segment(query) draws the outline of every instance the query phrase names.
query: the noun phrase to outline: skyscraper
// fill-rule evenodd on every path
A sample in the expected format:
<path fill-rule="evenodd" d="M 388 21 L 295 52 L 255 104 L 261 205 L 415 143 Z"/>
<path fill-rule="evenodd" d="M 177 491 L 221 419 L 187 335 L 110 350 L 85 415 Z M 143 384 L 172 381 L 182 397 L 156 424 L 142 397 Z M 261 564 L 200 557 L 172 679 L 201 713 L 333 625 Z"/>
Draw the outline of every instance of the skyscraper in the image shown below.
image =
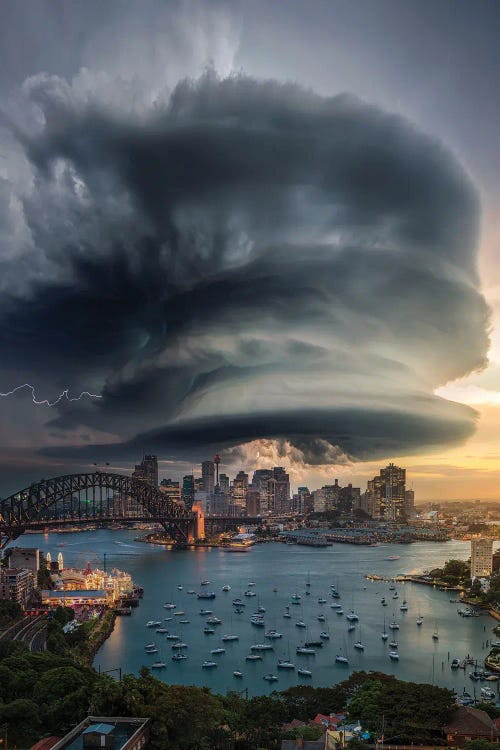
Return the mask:
<path fill-rule="evenodd" d="M 275 513 L 288 513 L 290 510 L 290 485 L 289 476 L 283 467 L 274 467 L 273 472 L 273 509 Z"/>
<path fill-rule="evenodd" d="M 379 475 L 372 480 L 368 482 L 368 490 L 373 501 L 374 517 L 383 518 L 390 521 L 401 521 L 405 520 L 405 496 L 406 470 L 391 463 L 386 467 L 380 470 Z"/>
<path fill-rule="evenodd" d="M 135 469 L 132 475 L 132 478 L 146 480 L 155 487 L 158 487 L 158 463 L 156 455 L 148 454 L 143 457 L 141 464 L 135 465 Z"/>
<path fill-rule="evenodd" d="M 209 495 L 213 495 L 215 483 L 215 464 L 213 460 L 207 460 L 202 463 L 202 472 L 203 488 L 205 492 Z"/>
<path fill-rule="evenodd" d="M 183 477 L 182 492 L 182 499 L 185 503 L 186 509 L 191 510 L 194 499 L 194 478 L 192 474 L 190 475 L 186 475 Z"/>
<path fill-rule="evenodd" d="M 239 471 L 237 475 L 233 481 L 232 490 L 233 503 L 234 503 L 237 513 L 240 514 L 246 511 L 246 500 L 248 485 L 248 475 L 243 471 Z"/>

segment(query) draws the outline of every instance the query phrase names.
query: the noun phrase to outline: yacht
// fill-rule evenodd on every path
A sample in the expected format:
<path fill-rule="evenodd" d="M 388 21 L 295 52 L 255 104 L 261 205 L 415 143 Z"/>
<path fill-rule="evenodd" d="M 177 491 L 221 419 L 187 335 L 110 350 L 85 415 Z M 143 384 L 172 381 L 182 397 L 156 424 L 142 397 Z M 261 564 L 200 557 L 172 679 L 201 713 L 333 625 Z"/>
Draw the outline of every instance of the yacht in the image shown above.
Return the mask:
<path fill-rule="evenodd" d="M 295 666 L 293 662 L 292 662 L 288 659 L 279 659 L 277 663 L 277 668 L 280 669 L 294 670 Z"/>
<path fill-rule="evenodd" d="M 323 644 L 324 643 L 320 640 L 318 641 L 306 641 L 304 644 L 305 647 L 322 648 Z"/>
<path fill-rule="evenodd" d="M 251 624 L 258 627 L 264 627 L 265 622 L 263 616 L 259 614 L 255 614 L 251 616 L 250 622 Z"/>
<path fill-rule="evenodd" d="M 232 603 L 235 606 L 241 607 L 246 606 L 242 600 L 241 598 L 235 598 Z"/>
<path fill-rule="evenodd" d="M 146 627 L 150 628 L 154 627 L 158 627 L 162 625 L 161 621 L 149 621 L 146 623 Z"/>
<path fill-rule="evenodd" d="M 353 611 L 355 610 L 351 610 L 346 616 L 346 619 L 349 621 L 355 622 L 359 620 L 359 619 L 358 615 Z"/>
<path fill-rule="evenodd" d="M 215 616 L 211 616 L 207 618 L 206 622 L 210 625 L 221 624 L 222 620 L 219 618 Z"/>
<path fill-rule="evenodd" d="M 387 606 L 387 603 L 385 598 L 384 596 L 381 600 L 382 607 L 383 606 Z"/>
<path fill-rule="evenodd" d="M 252 581 L 248 583 L 248 586 L 251 587 L 255 586 L 255 582 Z"/>
<path fill-rule="evenodd" d="M 389 628 L 392 630 L 399 630 L 400 627 L 398 623 L 394 620 L 390 623 Z"/>
<path fill-rule="evenodd" d="M 256 593 L 254 591 L 248 590 L 243 594 L 247 597 L 255 597 L 256 595 Z"/>
<path fill-rule="evenodd" d="M 178 623 L 183 624 L 190 624 L 190 620 L 186 619 L 183 619 L 178 621 L 180 622 Z"/>
<path fill-rule="evenodd" d="M 151 654 L 158 653 L 158 649 L 155 645 L 154 647 L 144 649 L 146 650 L 146 653 Z"/>
<path fill-rule="evenodd" d="M 435 641 L 439 640 L 439 635 L 437 631 L 435 631 L 432 635 L 432 639 Z"/>
<path fill-rule="evenodd" d="M 243 677 L 243 673 L 239 670 L 235 670 L 234 672 L 233 670 L 233 675 L 238 678 L 242 678 Z"/>
<path fill-rule="evenodd" d="M 172 658 L 173 661 L 182 661 L 188 659 L 188 656 L 185 654 L 181 652 L 182 653 L 177 653 L 173 654 L 171 658 Z"/>
<path fill-rule="evenodd" d="M 282 638 L 282 634 L 276 630 L 272 629 L 273 630 L 269 630 L 265 633 L 265 637 L 273 640 L 274 639 L 278 639 Z"/>
<path fill-rule="evenodd" d="M 226 585 L 223 586 L 222 589 L 223 592 L 229 592 L 231 590 L 231 586 L 226 584 Z"/>
<path fill-rule="evenodd" d="M 389 643 L 389 647 L 392 649 L 398 649 L 398 642 L 395 640 L 391 640 Z"/>
<path fill-rule="evenodd" d="M 423 623 L 423 618 L 419 615 L 417 618 L 416 622 L 417 626 L 421 626 Z"/>
<path fill-rule="evenodd" d="M 326 631 L 321 631 L 320 634 L 320 638 L 325 640 L 329 640 L 330 638 L 330 634 Z"/>
<path fill-rule="evenodd" d="M 257 612 L 262 614 L 266 612 L 266 608 L 264 606 L 260 605 L 259 605 L 257 609 Z"/>
<path fill-rule="evenodd" d="M 234 641 L 238 641 L 239 640 L 239 636 L 237 635 L 232 635 L 227 634 L 223 635 L 221 640 L 224 642 Z"/>
<path fill-rule="evenodd" d="M 172 644 L 171 648 L 173 649 L 171 650 L 179 650 L 183 649 L 188 648 L 188 644 L 185 643 L 181 641 L 180 641 Z"/>
<path fill-rule="evenodd" d="M 291 598 L 292 602 L 298 602 L 301 600 L 301 596 L 297 593 L 294 593 Z"/>
<path fill-rule="evenodd" d="M 354 648 L 360 651 L 364 651 L 365 647 L 365 646 L 360 640 L 355 643 L 354 644 Z"/>
<path fill-rule="evenodd" d="M 175 612 L 174 615 L 175 616 L 181 617 L 185 615 L 185 612 L 181 610 Z"/>
<path fill-rule="evenodd" d="M 262 656 L 259 654 L 255 654 L 251 653 L 253 654 L 249 654 L 245 657 L 246 661 L 260 661 L 262 660 Z"/>
<path fill-rule="evenodd" d="M 213 610 L 203 609 L 199 611 L 200 616 L 211 615 L 213 614 Z"/>
<path fill-rule="evenodd" d="M 396 651 L 390 651 L 389 654 L 390 659 L 394 661 L 398 661 L 399 659 L 399 653 Z"/>
<path fill-rule="evenodd" d="M 306 623 L 301 620 L 300 620 L 295 623 L 296 627 L 301 628 L 307 628 Z"/>
<path fill-rule="evenodd" d="M 195 595 L 196 593 L 197 592 L 193 589 L 189 589 L 188 591 L 187 589 L 187 594 L 191 595 Z"/>
<path fill-rule="evenodd" d="M 168 602 L 163 605 L 163 606 L 166 610 L 167 609 L 171 610 L 176 608 L 176 606 L 175 604 L 171 602 Z"/>
<path fill-rule="evenodd" d="M 489 700 L 496 700 L 496 693 L 492 690 L 491 689 L 486 687 L 482 687 L 480 690 L 481 698 L 483 698 Z"/>
<path fill-rule="evenodd" d="M 183 586 L 179 584 L 177 587 L 178 590 L 183 590 Z"/>
<path fill-rule="evenodd" d="M 210 581 L 206 580 L 202 581 L 201 580 L 201 586 L 205 586 L 210 584 Z"/>
<path fill-rule="evenodd" d="M 310 670 L 302 668 L 298 668 L 297 673 L 301 676 L 312 677 L 312 673 Z"/>
<path fill-rule="evenodd" d="M 262 651 L 274 651 L 274 647 L 270 644 L 255 644 L 250 647 L 251 652 L 257 651 L 261 652 Z"/>
<path fill-rule="evenodd" d="M 451 668 L 454 669 L 460 668 L 460 660 L 456 658 L 454 658 L 451 663 Z"/>
<path fill-rule="evenodd" d="M 216 598 L 216 593 L 213 591 L 208 591 L 204 592 L 200 592 L 197 594 L 197 598 L 200 599 L 209 599 L 211 600 Z"/>
<path fill-rule="evenodd" d="M 330 605 L 332 609 L 342 609 L 342 605 L 338 603 L 335 603 Z"/>
<path fill-rule="evenodd" d="M 218 665 L 217 662 L 213 661 L 204 661 L 202 664 L 202 668 L 209 669 L 213 668 L 217 668 Z"/>
<path fill-rule="evenodd" d="M 337 663 L 344 664 L 348 664 L 349 662 L 347 657 L 341 654 L 337 654 L 335 658 L 335 662 Z"/>
<path fill-rule="evenodd" d="M 296 654 L 301 655 L 315 655 L 315 651 L 314 648 L 310 647 L 301 646 L 297 646 L 296 650 Z"/>
<path fill-rule="evenodd" d="M 337 599 L 341 598 L 340 597 L 340 594 L 336 591 L 332 591 L 331 594 L 332 598 Z"/>
<path fill-rule="evenodd" d="M 147 650 L 154 648 L 156 648 L 156 644 L 153 642 L 150 643 L 145 645 L 144 648 Z"/>
<path fill-rule="evenodd" d="M 168 622 L 173 620 L 173 618 L 171 617 L 165 617 L 164 620 L 164 622 Z"/>
<path fill-rule="evenodd" d="M 336 613 L 338 614 L 336 615 L 343 616 L 344 612 L 343 614 L 343 609 L 341 608 L 339 609 L 337 609 Z"/>
<path fill-rule="evenodd" d="M 178 635 L 170 634 L 166 636 L 166 640 L 174 641 L 178 641 L 180 640 L 180 636 Z"/>
<path fill-rule="evenodd" d="M 317 620 L 321 622 L 325 622 L 326 620 L 326 618 L 324 614 L 320 614 L 317 616 Z"/>
<path fill-rule="evenodd" d="M 213 634 L 215 633 L 215 629 L 210 627 L 205 627 L 203 630 L 204 634 Z"/>
<path fill-rule="evenodd" d="M 392 584 L 389 586 L 389 590 L 392 591 L 396 590 L 395 589 L 395 585 L 393 584 Z"/>
<path fill-rule="evenodd" d="M 159 660 L 159 661 L 154 662 L 150 665 L 151 667 L 151 669 L 162 669 L 166 668 L 166 663 L 163 661 Z"/>
<path fill-rule="evenodd" d="M 384 619 L 384 624 L 383 631 L 381 635 L 381 637 L 384 642 L 387 641 L 388 637 L 386 630 L 385 617 Z"/>
<path fill-rule="evenodd" d="M 318 600 L 318 604 L 326 604 L 327 602 L 327 600 L 325 598 L 321 597 Z"/>
<path fill-rule="evenodd" d="M 269 682 L 274 682 L 278 681 L 278 677 L 276 675 L 270 674 L 268 674 L 264 676 L 263 679 Z"/>
<path fill-rule="evenodd" d="M 157 633 L 164 634 L 165 634 L 169 632 L 167 628 L 163 627 L 159 627 L 161 628 L 157 628 L 155 632 Z"/>
<path fill-rule="evenodd" d="M 393 597 L 392 597 L 394 600 L 399 598 L 399 596 L 397 592 L 396 591 L 393 595 Z"/>
<path fill-rule="evenodd" d="M 218 648 L 212 649 L 210 653 L 213 655 L 216 655 L 225 653 L 225 649 L 220 647 Z"/>

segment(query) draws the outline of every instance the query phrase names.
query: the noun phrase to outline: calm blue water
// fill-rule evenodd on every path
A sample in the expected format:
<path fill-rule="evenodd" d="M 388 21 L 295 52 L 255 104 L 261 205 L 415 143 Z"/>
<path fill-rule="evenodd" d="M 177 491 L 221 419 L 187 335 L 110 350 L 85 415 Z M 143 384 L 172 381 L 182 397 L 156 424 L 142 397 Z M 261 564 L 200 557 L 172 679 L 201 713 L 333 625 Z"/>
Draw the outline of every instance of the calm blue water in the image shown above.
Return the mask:
<path fill-rule="evenodd" d="M 107 552 L 107 565 L 131 572 L 134 581 L 145 588 L 144 599 L 130 618 L 117 618 L 115 630 L 98 653 L 94 664 L 104 670 L 121 666 L 125 672 L 136 673 L 161 655 L 169 666 L 156 675 L 167 682 L 210 686 L 216 692 L 247 688 L 251 696 L 301 683 L 325 686 L 343 680 L 350 671 L 365 669 L 381 670 L 412 681 L 432 682 L 446 687 L 473 692 L 474 685 L 462 670 L 451 671 L 449 661 L 470 654 L 482 664 L 495 622 L 488 616 L 461 618 L 457 613 L 458 605 L 450 602 L 451 595 L 426 586 L 411 584 L 398 585 L 399 599 L 394 601 L 386 583 L 367 581 L 363 576 L 371 572 L 386 576 L 414 572 L 442 565 L 449 558 L 467 559 L 470 554 L 470 543 L 454 541 L 442 544 L 385 545 L 371 548 L 340 545 L 320 549 L 279 544 L 258 545 L 246 554 L 229 554 L 219 550 L 173 551 L 133 541 L 138 532 L 101 530 L 93 532 L 44 535 L 24 535 L 17 543 L 51 552 L 53 559 L 62 551 L 66 566 L 86 567 L 87 562 L 102 568 L 103 554 Z M 179 625 L 175 616 L 166 626 L 189 645 L 187 661 L 171 662 L 171 642 L 144 625 L 149 620 L 161 620 L 173 614 L 161 607 L 166 600 L 173 600 L 191 624 Z M 253 627 L 248 620 L 259 604 L 266 607 L 265 628 L 276 628 L 284 637 L 274 642 L 274 652 L 265 653 L 262 662 L 245 662 L 251 645 L 264 642 L 264 629 Z M 393 664 L 388 657 L 389 646 L 380 639 L 385 615 L 387 627 L 394 614 L 401 627 L 396 633 L 401 661 Z M 313 657 L 295 655 L 295 648 L 305 639 L 317 639 L 321 630 L 329 630 L 331 638 Z M 289 652 L 295 664 L 312 670 L 313 678 L 299 677 L 296 672 L 277 671 L 277 659 L 287 657 Z M 223 622 L 213 635 L 203 635 L 205 617 L 199 615 L 200 608 L 211 609 Z M 208 579 L 217 596 L 213 601 L 198 600 L 186 590 L 203 590 L 200 581 Z M 353 607 L 358 614 L 360 631 L 348 633 L 345 615 Z M 240 596 L 246 603 L 244 615 L 233 614 L 232 599 Z M 349 656 L 349 666 L 335 665 L 334 660 L 339 648 Z M 161 653 L 148 657 L 143 646 L 154 639 Z M 220 666 L 210 671 L 201 668 L 202 661 L 213 658 Z M 223 633 L 237 634 L 240 641 L 221 644 Z M 251 599 L 242 596 L 252 580 L 257 596 Z M 335 601 L 343 604 L 344 616 L 338 616 L 329 605 Z M 333 600 L 330 595 L 330 584 L 336 584 L 342 599 Z M 279 681 L 269 685 L 262 677 L 270 672 L 278 675 Z M 366 648 L 362 653 L 352 648 L 359 635 Z M 211 657 L 210 649 L 225 646 L 226 654 Z M 291 605 L 291 595 L 296 592 L 302 595 L 300 606 Z M 299 618 L 307 622 L 307 632 L 294 626 Z M 406 597 L 410 611 L 401 614 L 399 607 Z M 289 621 L 282 616 L 288 604 L 293 617 Z M 311 582 L 311 596 L 305 595 L 308 574 Z M 415 622 L 419 612 L 425 620 L 419 629 Z M 316 620 L 320 611 L 327 616 L 326 624 Z M 233 669 L 244 672 L 244 679 L 234 678 Z M 391 562 L 385 559 L 396 553 L 401 559 Z M 225 583 L 233 587 L 228 594 L 221 591 Z M 440 641 L 431 640 L 437 625 Z M 389 605 L 383 609 L 379 601 L 385 596 Z M 327 604 L 317 604 L 320 596 L 327 598 Z"/>

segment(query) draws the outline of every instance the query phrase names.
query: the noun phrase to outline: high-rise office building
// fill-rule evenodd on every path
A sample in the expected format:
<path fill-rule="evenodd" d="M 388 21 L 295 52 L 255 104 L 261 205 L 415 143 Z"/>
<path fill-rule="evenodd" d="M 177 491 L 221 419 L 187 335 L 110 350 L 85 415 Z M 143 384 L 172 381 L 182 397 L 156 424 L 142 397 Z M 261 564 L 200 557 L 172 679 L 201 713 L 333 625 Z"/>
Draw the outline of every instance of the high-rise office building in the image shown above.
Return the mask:
<path fill-rule="evenodd" d="M 179 481 L 175 481 L 169 478 L 165 478 L 160 481 L 159 489 L 164 493 L 170 498 L 177 501 L 181 500 L 181 490 Z"/>
<path fill-rule="evenodd" d="M 406 470 L 391 463 L 386 467 L 380 470 L 379 475 L 372 480 L 368 482 L 367 490 L 370 494 L 373 501 L 374 513 L 374 517 L 381 518 L 390 521 L 402 521 L 406 519 L 405 512 Z"/>
<path fill-rule="evenodd" d="M 413 489 L 409 489 L 405 491 L 405 495 L 404 510 L 406 518 L 410 519 L 414 518 L 415 514 L 415 494 Z"/>
<path fill-rule="evenodd" d="M 147 481 L 155 487 L 158 487 L 158 463 L 156 455 L 148 454 L 143 457 L 141 464 L 135 465 L 135 469 L 132 475 L 132 478 L 137 479 L 142 479 Z"/>
<path fill-rule="evenodd" d="M 471 578 L 490 576 L 492 571 L 493 546 L 493 542 L 491 539 L 480 538 L 471 540 Z"/>
<path fill-rule="evenodd" d="M 215 464 L 213 460 L 207 460 L 202 463 L 202 470 L 203 490 L 209 495 L 213 495 L 215 483 Z"/>
<path fill-rule="evenodd" d="M 233 503 L 238 514 L 246 511 L 246 498 L 248 486 L 248 475 L 243 471 L 239 471 L 234 480 L 232 486 L 232 493 Z"/>
<path fill-rule="evenodd" d="M 219 487 L 221 492 L 227 494 L 229 494 L 230 486 L 230 481 L 229 476 L 223 473 L 222 472 L 219 476 Z"/>
<path fill-rule="evenodd" d="M 290 483 L 288 473 L 281 467 L 273 467 L 273 483 L 272 487 L 273 495 L 273 500 L 272 504 L 274 512 L 278 514 L 290 512 Z"/>
<path fill-rule="evenodd" d="M 266 514 L 272 510 L 272 506 L 273 488 L 269 481 L 273 479 L 273 471 L 269 469 L 259 469 L 254 471 L 252 482 L 252 488 L 259 492 L 261 513 Z"/>
<path fill-rule="evenodd" d="M 182 491 L 182 499 L 185 503 L 186 509 L 191 510 L 193 504 L 195 488 L 193 474 L 189 475 L 185 475 L 183 478 Z"/>
<path fill-rule="evenodd" d="M 260 515 L 260 493 L 256 490 L 251 487 L 247 490 L 246 497 L 246 512 L 248 516 L 256 516 Z"/>

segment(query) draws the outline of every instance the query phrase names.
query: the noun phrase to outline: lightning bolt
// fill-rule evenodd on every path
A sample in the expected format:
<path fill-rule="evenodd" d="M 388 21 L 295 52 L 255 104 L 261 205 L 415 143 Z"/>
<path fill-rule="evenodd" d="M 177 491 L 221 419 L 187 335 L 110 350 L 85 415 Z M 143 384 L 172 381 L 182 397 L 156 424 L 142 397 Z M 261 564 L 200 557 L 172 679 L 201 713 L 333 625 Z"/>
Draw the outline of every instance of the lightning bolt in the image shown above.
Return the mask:
<path fill-rule="evenodd" d="M 87 391 L 82 391 L 77 397 L 70 397 L 68 389 L 63 390 L 61 394 L 52 402 L 46 399 L 40 400 L 36 400 L 35 387 L 29 383 L 25 383 L 16 387 L 10 391 L 4 393 L 0 392 L 0 397 L 8 397 L 23 389 L 30 389 L 32 396 L 32 400 L 35 405 L 45 405 L 49 407 L 56 406 L 62 399 L 66 399 L 69 402 L 73 402 L 81 400 L 85 396 L 92 398 L 102 398 L 102 395 L 98 394 L 94 394 Z"/>

